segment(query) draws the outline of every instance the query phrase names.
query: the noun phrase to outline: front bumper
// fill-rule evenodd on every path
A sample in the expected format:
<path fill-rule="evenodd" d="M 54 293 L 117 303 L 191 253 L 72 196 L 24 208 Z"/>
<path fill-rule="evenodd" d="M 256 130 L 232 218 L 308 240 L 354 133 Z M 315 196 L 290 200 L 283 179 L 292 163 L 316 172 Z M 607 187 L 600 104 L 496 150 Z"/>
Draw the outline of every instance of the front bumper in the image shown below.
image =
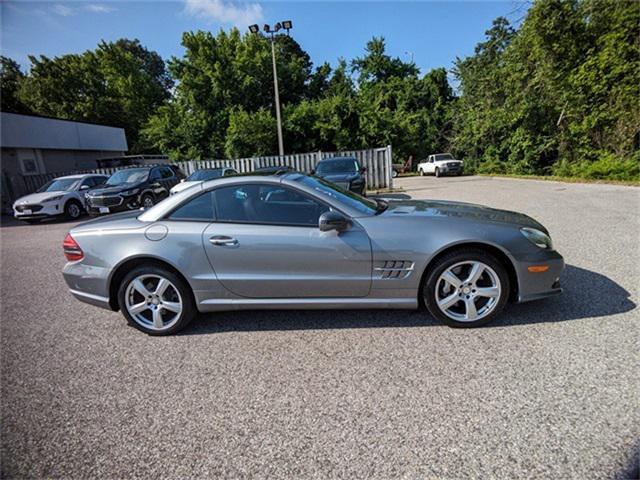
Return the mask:
<path fill-rule="evenodd" d="M 138 194 L 129 196 L 116 195 L 101 197 L 87 197 L 87 212 L 92 216 L 103 214 L 134 210 L 140 207 Z"/>
<path fill-rule="evenodd" d="M 39 204 L 33 204 L 13 206 L 14 219 L 22 220 L 41 219 L 60 215 L 64 213 L 64 208 L 60 202 L 44 202 Z"/>
<path fill-rule="evenodd" d="M 527 302 L 561 294 L 562 290 L 560 278 L 565 266 L 564 258 L 554 250 L 550 251 L 542 250 L 536 254 L 526 255 L 516 258 L 514 263 L 518 280 L 518 291 L 517 302 Z M 548 266 L 547 270 L 543 272 L 533 272 L 529 271 L 529 267 L 537 267 L 539 266 Z"/>

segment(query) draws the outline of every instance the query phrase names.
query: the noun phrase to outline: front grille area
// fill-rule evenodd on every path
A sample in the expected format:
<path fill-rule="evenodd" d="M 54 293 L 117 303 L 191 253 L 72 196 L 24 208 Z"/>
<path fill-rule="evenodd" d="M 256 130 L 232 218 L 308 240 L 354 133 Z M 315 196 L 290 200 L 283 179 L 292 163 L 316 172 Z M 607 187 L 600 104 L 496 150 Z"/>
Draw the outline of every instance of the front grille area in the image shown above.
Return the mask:
<path fill-rule="evenodd" d="M 120 205 L 123 202 L 122 197 L 118 196 L 105 196 L 101 197 L 88 197 L 87 199 L 90 206 L 95 207 L 111 207 Z"/>
<path fill-rule="evenodd" d="M 451 162 L 446 165 L 450 168 L 455 169 L 456 169 L 460 167 L 461 165 L 455 162 Z"/>
<path fill-rule="evenodd" d="M 407 278 L 412 272 L 414 268 L 414 262 L 399 260 L 397 261 L 388 261 L 376 262 L 374 269 L 374 277 L 382 279 L 400 279 Z"/>
<path fill-rule="evenodd" d="M 23 212 L 25 210 L 31 210 L 32 212 L 36 212 L 41 211 L 43 207 L 40 205 L 33 205 L 26 204 L 22 205 L 16 205 L 15 209 L 19 212 Z"/>

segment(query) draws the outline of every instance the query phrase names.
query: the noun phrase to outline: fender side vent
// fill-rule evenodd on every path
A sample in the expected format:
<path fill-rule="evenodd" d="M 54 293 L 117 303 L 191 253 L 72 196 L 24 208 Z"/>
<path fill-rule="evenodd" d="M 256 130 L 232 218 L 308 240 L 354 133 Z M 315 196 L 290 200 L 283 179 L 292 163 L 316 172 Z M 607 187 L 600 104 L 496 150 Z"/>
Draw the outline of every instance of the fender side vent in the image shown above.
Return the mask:
<path fill-rule="evenodd" d="M 414 270 L 414 262 L 399 260 L 395 260 L 393 261 L 386 261 L 376 262 L 374 265 L 374 278 L 381 279 L 403 279 L 408 277 Z"/>

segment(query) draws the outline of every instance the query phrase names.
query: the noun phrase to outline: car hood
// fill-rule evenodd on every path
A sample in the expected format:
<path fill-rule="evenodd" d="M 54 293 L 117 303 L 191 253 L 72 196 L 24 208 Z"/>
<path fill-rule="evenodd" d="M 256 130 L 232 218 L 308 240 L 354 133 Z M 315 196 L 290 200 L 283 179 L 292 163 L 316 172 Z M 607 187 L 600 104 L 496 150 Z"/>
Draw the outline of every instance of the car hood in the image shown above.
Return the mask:
<path fill-rule="evenodd" d="M 511 224 L 523 227 L 529 227 L 538 229 L 548 233 L 545 227 L 531 217 L 521 213 L 506 210 L 502 210 L 474 204 L 459 202 L 431 200 L 389 200 L 387 209 L 381 215 L 386 216 L 413 216 L 432 217 L 453 218 L 486 223 L 496 223 Z"/>
<path fill-rule="evenodd" d="M 322 174 L 316 173 L 317 176 L 326 180 L 330 182 L 341 182 L 350 181 L 356 179 L 359 175 L 358 173 L 350 172 L 343 172 L 345 173 L 340 173 Z"/>
<path fill-rule="evenodd" d="M 142 187 L 142 183 L 125 183 L 121 184 L 112 186 L 102 186 L 91 189 L 87 192 L 91 196 L 96 196 L 113 194 L 117 194 L 123 191 L 129 190 Z"/>
<path fill-rule="evenodd" d="M 66 195 L 71 192 L 65 191 L 49 191 L 47 192 L 35 193 L 27 195 L 18 199 L 15 203 L 16 205 L 27 204 L 33 204 L 43 202 L 49 198 L 56 197 L 62 195 Z"/>
<path fill-rule="evenodd" d="M 171 193 L 175 193 L 179 192 L 196 185 L 203 183 L 203 181 L 187 181 L 179 183 L 178 184 L 171 188 Z"/>

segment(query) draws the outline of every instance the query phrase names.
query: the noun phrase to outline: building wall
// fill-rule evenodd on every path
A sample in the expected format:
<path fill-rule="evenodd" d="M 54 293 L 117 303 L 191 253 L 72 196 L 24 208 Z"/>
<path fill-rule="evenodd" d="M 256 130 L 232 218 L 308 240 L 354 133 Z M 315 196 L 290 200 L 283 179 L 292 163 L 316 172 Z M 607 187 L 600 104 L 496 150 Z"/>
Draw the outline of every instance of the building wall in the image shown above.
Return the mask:
<path fill-rule="evenodd" d="M 97 160 L 101 158 L 125 155 L 123 151 L 81 150 L 61 150 L 22 148 L 0 148 L 0 160 L 2 183 L 1 195 L 2 211 L 7 211 L 10 204 L 17 198 L 30 192 L 25 183 L 25 177 L 37 175 L 80 170 L 90 170 L 98 167 Z"/>

